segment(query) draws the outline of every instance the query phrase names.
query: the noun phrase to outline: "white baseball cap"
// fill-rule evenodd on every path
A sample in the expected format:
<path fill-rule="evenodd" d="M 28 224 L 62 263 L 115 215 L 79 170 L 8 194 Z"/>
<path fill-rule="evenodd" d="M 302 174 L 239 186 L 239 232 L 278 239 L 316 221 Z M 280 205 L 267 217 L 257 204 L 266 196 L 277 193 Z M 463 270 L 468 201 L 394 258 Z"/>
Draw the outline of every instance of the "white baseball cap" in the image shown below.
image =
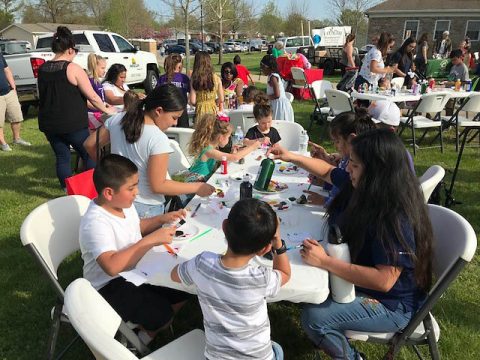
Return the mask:
<path fill-rule="evenodd" d="M 443 35 L 449 35 L 449 30 L 448 32 L 447 30 L 443 32 Z"/>
<path fill-rule="evenodd" d="M 390 101 L 386 100 L 379 100 L 371 103 L 368 112 L 372 118 L 375 123 L 383 123 L 387 125 L 394 126 L 399 126 L 401 113 L 399 107 L 394 103 Z"/>

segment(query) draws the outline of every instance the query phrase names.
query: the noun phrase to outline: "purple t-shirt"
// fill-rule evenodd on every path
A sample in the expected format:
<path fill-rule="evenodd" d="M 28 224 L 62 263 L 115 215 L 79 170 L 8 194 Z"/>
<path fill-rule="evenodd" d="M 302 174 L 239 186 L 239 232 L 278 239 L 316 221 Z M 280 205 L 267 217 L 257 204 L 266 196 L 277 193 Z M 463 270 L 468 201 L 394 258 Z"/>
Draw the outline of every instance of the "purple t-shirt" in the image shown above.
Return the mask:
<path fill-rule="evenodd" d="M 104 103 L 105 101 L 105 96 L 103 87 L 101 83 L 100 82 L 96 82 L 93 78 L 89 78 L 91 84 L 94 90 L 97 94 L 102 100 Z"/>
<path fill-rule="evenodd" d="M 180 89 L 184 95 L 185 99 L 187 99 L 187 93 L 189 92 L 190 88 L 190 81 L 189 77 L 185 74 L 181 73 L 175 73 L 171 83 Z M 161 85 L 167 83 L 167 76 L 168 75 L 164 74 L 159 77 L 158 85 Z"/>

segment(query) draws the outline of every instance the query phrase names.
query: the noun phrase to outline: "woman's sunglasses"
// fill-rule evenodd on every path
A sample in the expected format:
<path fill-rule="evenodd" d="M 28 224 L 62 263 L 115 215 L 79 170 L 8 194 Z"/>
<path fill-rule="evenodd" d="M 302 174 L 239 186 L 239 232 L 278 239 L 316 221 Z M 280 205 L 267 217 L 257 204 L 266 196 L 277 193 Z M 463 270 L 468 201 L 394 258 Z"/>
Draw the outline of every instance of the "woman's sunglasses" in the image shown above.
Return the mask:
<path fill-rule="evenodd" d="M 79 50 L 79 49 L 75 47 L 71 48 L 74 50 L 75 54 L 78 54 Z"/>
<path fill-rule="evenodd" d="M 232 74 L 232 71 L 230 70 L 224 70 L 224 74 Z"/>

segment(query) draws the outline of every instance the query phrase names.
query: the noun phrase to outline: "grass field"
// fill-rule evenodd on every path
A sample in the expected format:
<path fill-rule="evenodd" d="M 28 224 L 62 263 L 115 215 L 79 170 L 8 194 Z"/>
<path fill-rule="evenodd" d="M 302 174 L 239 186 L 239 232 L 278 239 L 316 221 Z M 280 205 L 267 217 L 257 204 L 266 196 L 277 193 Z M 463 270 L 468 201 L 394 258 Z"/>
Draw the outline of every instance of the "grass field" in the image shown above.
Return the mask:
<path fill-rule="evenodd" d="M 64 195 L 59 188 L 54 169 L 54 156 L 43 134 L 39 132 L 36 116 L 33 110 L 23 126 L 22 137 L 33 143 L 31 148 L 14 147 L 11 153 L 0 152 L 0 331 L 0 359 L 16 360 L 44 359 L 50 324 L 50 310 L 55 301 L 53 289 L 29 253 L 22 248 L 19 236 L 19 229 L 23 220 L 32 209 L 50 199 Z M 443 359 L 478 359 L 480 355 L 480 270 L 479 257 L 476 256 L 439 303 L 434 312 L 442 331 L 439 345 Z M 272 338 L 283 346 L 287 359 L 313 359 L 313 349 L 302 330 L 299 321 L 301 305 L 282 302 L 269 305 L 272 333 Z M 472 224 L 478 236 L 480 229 L 480 164 L 478 148 L 468 148 L 465 152 L 455 191 L 455 197 L 464 203 L 453 208 L 461 214 Z M 444 155 L 438 149 L 420 150 L 415 159 L 416 171 L 421 175 L 431 164 L 438 164 L 449 170 L 453 169 L 456 158 L 451 131 L 447 135 L 447 144 Z M 174 321 L 176 337 L 194 328 L 202 328 L 201 311 L 196 301 L 191 301 L 180 313 Z M 62 282 L 65 286 L 72 280 L 81 275 L 81 260 L 78 254 L 68 260 L 60 269 Z M 296 120 L 306 128 L 314 103 L 293 101 Z M 84 344 L 78 342 L 64 359 L 88 359 L 92 358 Z M 322 127 L 316 124 L 310 134 L 311 140 L 325 144 L 331 150 L 331 144 Z M 360 348 L 371 359 L 380 359 L 384 347 L 361 344 Z M 260 57 L 246 54 L 241 57 L 252 72 Z M 66 344 L 74 333 L 66 326 L 60 334 L 59 344 Z M 173 339 L 172 335 L 165 333 L 156 340 L 154 346 L 160 346 Z M 398 359 L 415 359 L 413 353 L 404 349 Z M 12 138 L 8 126 L 5 130 L 7 139 Z M 450 181 L 451 173 L 447 172 L 446 181 Z"/>

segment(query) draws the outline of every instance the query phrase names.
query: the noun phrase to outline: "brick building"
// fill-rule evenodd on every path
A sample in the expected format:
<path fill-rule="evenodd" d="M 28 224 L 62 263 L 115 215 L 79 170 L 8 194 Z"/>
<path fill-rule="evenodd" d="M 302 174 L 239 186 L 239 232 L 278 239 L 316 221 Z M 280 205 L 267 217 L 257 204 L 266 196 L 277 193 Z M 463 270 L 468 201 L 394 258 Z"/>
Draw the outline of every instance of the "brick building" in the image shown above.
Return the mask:
<path fill-rule="evenodd" d="M 418 39 L 425 32 L 429 34 L 430 52 L 445 30 L 449 30 L 453 48 L 457 48 L 461 40 L 468 36 L 471 41 L 473 51 L 480 51 L 480 0 L 387 0 L 365 11 L 369 19 L 368 42 L 373 36 L 385 31 L 392 33 L 396 39 L 396 47 L 400 45 L 406 37 L 412 36 Z"/>

